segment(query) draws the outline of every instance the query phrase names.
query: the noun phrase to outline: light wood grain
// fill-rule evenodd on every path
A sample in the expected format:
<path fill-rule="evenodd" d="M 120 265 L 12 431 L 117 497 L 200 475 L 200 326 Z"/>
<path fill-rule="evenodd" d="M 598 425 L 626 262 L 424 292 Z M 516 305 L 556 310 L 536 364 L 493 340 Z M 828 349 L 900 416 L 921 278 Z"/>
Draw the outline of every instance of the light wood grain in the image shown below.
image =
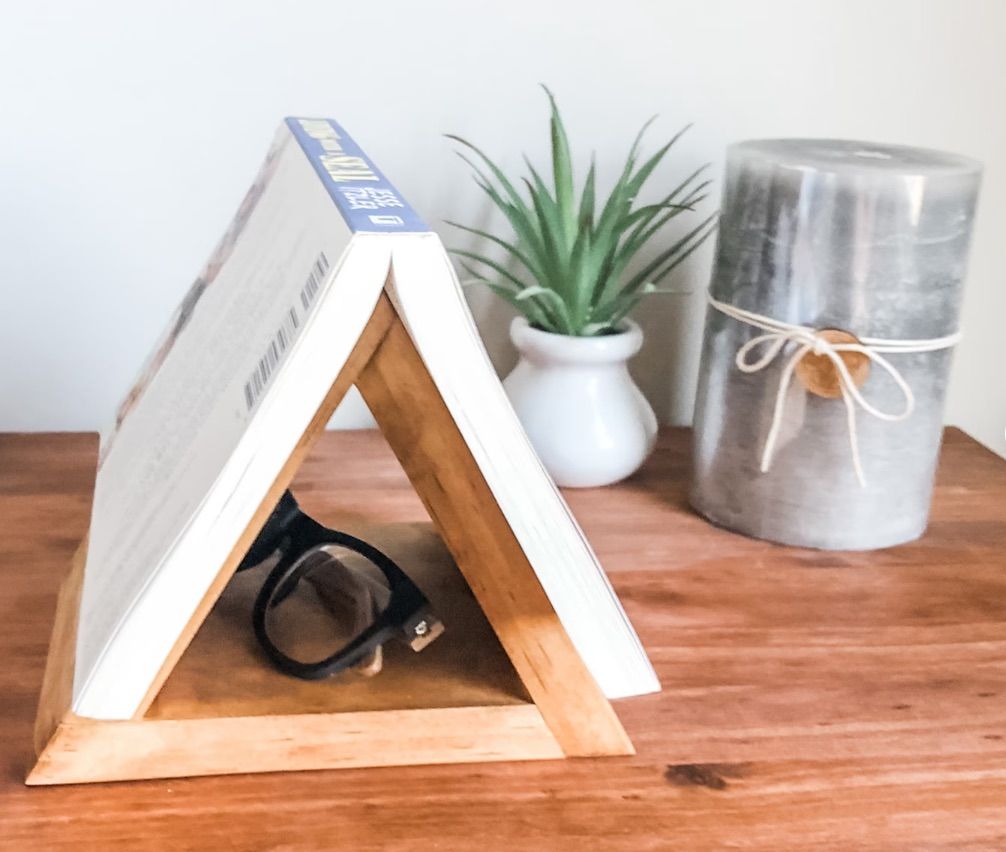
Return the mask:
<path fill-rule="evenodd" d="M 615 713 L 587 669 L 557 617 L 541 585 L 416 350 L 403 323 L 392 324 L 374 356 L 358 377 L 357 385 L 384 434 L 488 618 L 532 698 L 568 756 L 632 754 L 632 745 Z"/>
<path fill-rule="evenodd" d="M 444 634 L 419 654 L 397 641 L 385 646 L 384 666 L 379 676 L 368 679 L 351 672 L 324 681 L 302 681 L 286 676 L 269 664 L 250 629 L 252 605 L 264 578 L 262 568 L 235 575 L 146 715 L 151 719 L 189 719 L 213 716 L 235 717 L 524 704 L 531 700 L 468 587 L 430 524 L 360 525 L 334 518 L 325 519 L 337 528 L 360 536 L 396 560 L 419 586 L 446 627 Z M 291 612 L 289 617 L 310 616 L 305 608 Z M 297 607 L 296 596 L 284 606 Z M 318 656 L 334 649 L 327 646 Z"/>
<path fill-rule="evenodd" d="M 615 703 L 638 751 L 635 757 L 251 775 L 29 789 L 22 782 L 31 758 L 32 726 L 59 583 L 86 528 L 96 444 L 92 435 L 0 435 L 0 806 L 0 848 L 13 850 L 150 849 L 433 849 L 457 852 L 508 850 L 823 849 L 837 850 L 1002 850 L 1006 840 L 1006 464 L 955 429 L 946 434 L 930 530 L 919 542 L 874 553 L 826 553 L 774 546 L 711 527 L 687 508 L 688 432 L 670 429 L 640 474 L 613 488 L 569 492 L 566 497 L 607 569 L 666 686 L 663 694 Z M 324 520 L 347 519 L 359 524 L 424 521 L 427 514 L 386 444 L 373 432 L 324 434 L 299 472 L 294 486 L 304 508 Z"/>
<path fill-rule="evenodd" d="M 452 763 L 561 758 L 563 752 L 532 703 L 499 706 L 302 714 L 297 715 L 143 720 L 108 722 L 71 718 L 61 723 L 52 743 L 27 777 L 28 785 L 40 785 L 246 773 L 409 765 L 445 762 L 445 751 Z"/>
<path fill-rule="evenodd" d="M 796 364 L 794 372 L 796 378 L 808 391 L 818 396 L 829 399 L 842 399 L 844 391 L 839 371 L 835 363 L 829 355 L 817 354 L 811 349 Z M 859 350 L 837 351 L 837 356 L 845 366 L 849 378 L 857 389 L 862 387 L 870 375 L 872 361 L 868 355 Z M 838 329 L 822 329 L 817 332 L 818 337 L 832 344 L 845 344 L 862 345 L 859 339 L 849 332 Z"/>
<path fill-rule="evenodd" d="M 59 590 L 54 621 L 46 658 L 46 664 L 33 733 L 33 740 L 36 753 L 41 753 L 63 719 L 70 712 L 72 701 L 77 626 L 87 549 L 86 535 L 74 554 L 69 571 Z"/>

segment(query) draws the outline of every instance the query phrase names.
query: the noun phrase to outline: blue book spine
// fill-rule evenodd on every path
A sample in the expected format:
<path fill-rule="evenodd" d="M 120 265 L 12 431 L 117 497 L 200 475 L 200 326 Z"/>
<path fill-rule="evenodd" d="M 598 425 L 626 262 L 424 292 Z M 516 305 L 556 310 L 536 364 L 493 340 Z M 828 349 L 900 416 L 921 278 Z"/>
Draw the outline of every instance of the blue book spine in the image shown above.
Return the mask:
<path fill-rule="evenodd" d="M 364 152 L 342 127 L 332 119 L 291 118 L 286 122 L 351 230 L 356 233 L 395 233 L 428 232 L 429 228 Z"/>

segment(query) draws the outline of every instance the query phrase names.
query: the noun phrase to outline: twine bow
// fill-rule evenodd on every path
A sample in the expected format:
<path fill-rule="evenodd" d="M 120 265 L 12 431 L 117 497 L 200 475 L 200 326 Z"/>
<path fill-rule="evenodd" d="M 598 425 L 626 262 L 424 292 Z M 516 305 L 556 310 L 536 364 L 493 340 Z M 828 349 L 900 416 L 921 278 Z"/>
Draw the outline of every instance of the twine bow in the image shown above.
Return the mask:
<path fill-rule="evenodd" d="M 915 404 L 914 394 L 903 376 L 882 354 L 931 352 L 951 347 L 961 340 L 960 332 L 937 338 L 914 340 L 887 340 L 880 338 L 861 338 L 856 342 L 833 343 L 825 338 L 818 329 L 784 322 L 721 302 L 708 295 L 709 304 L 715 309 L 736 320 L 760 329 L 764 332 L 743 344 L 736 353 L 735 364 L 742 372 L 752 374 L 768 368 L 789 344 L 796 344 L 781 372 L 774 405 L 772 422 L 763 448 L 760 470 L 764 473 L 770 469 L 777 439 L 782 426 L 787 392 L 798 364 L 808 354 L 827 357 L 834 367 L 847 416 L 852 463 L 859 484 L 865 487 L 866 481 L 859 452 L 856 421 L 857 406 L 878 419 L 891 422 L 904 420 L 912 414 Z M 894 413 L 881 410 L 867 401 L 860 392 L 842 357 L 843 352 L 859 352 L 887 372 L 901 392 L 904 400 L 903 410 Z M 764 351 L 757 357 L 757 350 L 763 347 Z"/>

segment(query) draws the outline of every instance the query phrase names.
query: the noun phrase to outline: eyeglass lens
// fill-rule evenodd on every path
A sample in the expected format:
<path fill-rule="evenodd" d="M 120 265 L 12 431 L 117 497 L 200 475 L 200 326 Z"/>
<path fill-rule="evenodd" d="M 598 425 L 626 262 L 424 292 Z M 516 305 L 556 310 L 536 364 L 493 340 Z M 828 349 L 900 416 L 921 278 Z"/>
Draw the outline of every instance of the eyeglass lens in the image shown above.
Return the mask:
<path fill-rule="evenodd" d="M 379 568 L 359 553 L 337 545 L 323 545 L 306 551 L 291 567 L 287 575 L 300 577 L 289 593 L 275 594 L 266 615 L 266 628 L 270 638 L 280 651 L 295 660 L 310 663 L 322 660 L 344 648 L 350 641 L 372 625 L 387 606 L 391 596 L 389 585 Z M 376 675 L 382 668 L 383 652 L 379 647 L 351 669 L 365 676 Z"/>

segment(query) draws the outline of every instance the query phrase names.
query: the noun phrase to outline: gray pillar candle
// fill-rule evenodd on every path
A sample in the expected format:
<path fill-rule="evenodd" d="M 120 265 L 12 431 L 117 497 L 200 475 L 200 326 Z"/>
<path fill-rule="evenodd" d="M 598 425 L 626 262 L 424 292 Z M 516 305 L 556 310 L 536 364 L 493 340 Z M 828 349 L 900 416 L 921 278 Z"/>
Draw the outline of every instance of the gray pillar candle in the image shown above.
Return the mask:
<path fill-rule="evenodd" d="M 980 163 L 961 156 L 914 148 L 832 140 L 765 140 L 730 146 L 711 295 L 714 299 L 786 323 L 845 330 L 859 338 L 913 340 L 940 338 L 957 332 L 964 271 L 981 172 Z M 695 420 L 693 507 L 715 523 L 746 534 L 793 545 L 833 549 L 871 549 L 915 540 L 925 530 L 941 436 L 944 398 L 953 349 L 882 355 L 908 383 L 916 403 L 910 416 L 894 423 L 856 409 L 856 432 L 866 486 L 860 485 L 853 465 L 845 403 L 811 394 L 795 378 L 786 395 L 771 467 L 761 472 L 762 451 L 771 427 L 781 374 L 798 345 L 790 341 L 766 368 L 745 374 L 734 363 L 739 347 L 764 332 L 710 307 L 707 316 Z M 859 391 L 868 403 L 883 412 L 900 413 L 906 403 L 897 385 L 876 362 Z M 761 346 L 748 357 L 750 362 L 765 351 Z"/>

